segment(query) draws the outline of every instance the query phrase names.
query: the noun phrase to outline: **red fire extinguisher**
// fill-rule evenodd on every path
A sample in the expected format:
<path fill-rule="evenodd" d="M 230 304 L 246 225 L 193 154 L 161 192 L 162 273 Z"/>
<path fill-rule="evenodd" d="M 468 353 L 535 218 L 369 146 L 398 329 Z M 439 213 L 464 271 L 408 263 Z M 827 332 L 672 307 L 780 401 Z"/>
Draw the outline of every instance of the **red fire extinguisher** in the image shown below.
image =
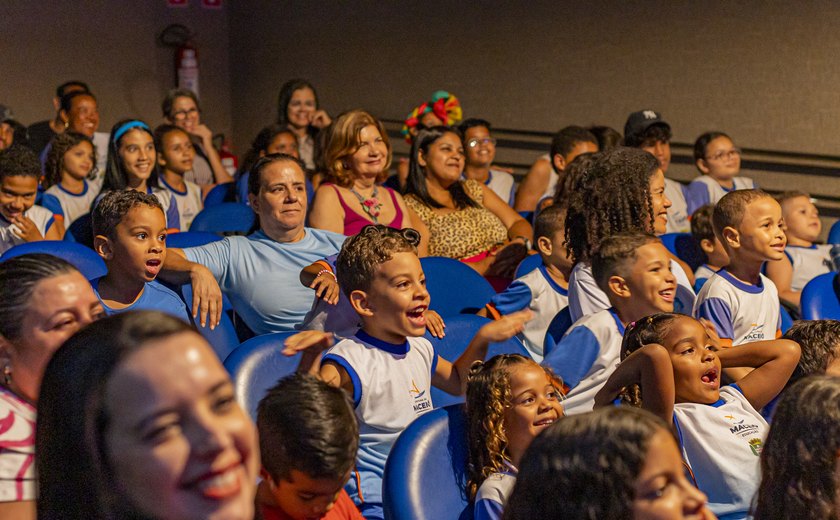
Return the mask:
<path fill-rule="evenodd" d="M 176 48 L 176 58 L 175 62 L 178 88 L 190 90 L 198 96 L 199 94 L 199 79 L 198 52 L 191 42 L 187 42 Z"/>
<path fill-rule="evenodd" d="M 229 140 L 223 137 L 222 138 L 223 140 L 218 152 L 222 164 L 228 173 L 233 177 L 238 169 L 238 159 L 232 152 Z"/>

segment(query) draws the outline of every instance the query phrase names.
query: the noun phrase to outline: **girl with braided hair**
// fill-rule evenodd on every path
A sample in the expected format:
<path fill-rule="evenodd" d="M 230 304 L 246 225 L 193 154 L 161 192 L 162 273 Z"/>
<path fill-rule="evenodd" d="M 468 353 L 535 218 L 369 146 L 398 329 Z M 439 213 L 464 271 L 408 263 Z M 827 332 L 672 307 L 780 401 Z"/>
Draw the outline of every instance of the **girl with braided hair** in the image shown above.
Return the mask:
<path fill-rule="evenodd" d="M 590 259 L 605 238 L 620 233 L 644 233 L 662 235 L 667 227 L 667 210 L 672 204 L 665 194 L 665 177 L 655 157 L 640 149 L 618 147 L 594 155 L 588 168 L 581 175 L 577 183 L 577 189 L 568 193 L 568 210 L 566 218 L 566 245 L 575 265 L 570 276 L 569 287 L 569 306 L 572 320 L 576 321 L 582 317 L 610 307 L 606 294 L 598 287 L 592 274 Z M 692 309 L 695 297 L 692 278 L 672 254 L 671 269 L 678 282 L 675 310 L 688 312 Z"/>
<path fill-rule="evenodd" d="M 621 348 L 621 362 L 595 397 L 595 406 L 611 406 L 615 397 L 621 394 L 624 401 L 652 412 L 674 426 L 686 466 L 697 487 L 708 496 L 710 509 L 722 519 L 746 519 L 760 479 L 759 459 L 769 427 L 759 411 L 781 391 L 796 366 L 800 356 L 800 346 L 789 340 L 760 341 L 720 350 L 719 340 L 711 325 L 681 314 L 662 313 L 649 316 L 630 324 L 626 329 Z M 754 369 L 734 384 L 721 386 L 722 368 L 745 367 Z"/>
<path fill-rule="evenodd" d="M 469 469 L 468 493 L 475 500 L 474 519 L 479 520 L 500 519 L 505 503 L 513 488 L 520 459 L 531 442 L 538 434 L 563 415 L 561 403 L 561 381 L 547 368 L 542 367 L 529 358 L 516 354 L 501 354 L 493 357 L 485 362 L 477 361 L 471 367 L 466 390 L 466 403 L 468 419 Z"/>

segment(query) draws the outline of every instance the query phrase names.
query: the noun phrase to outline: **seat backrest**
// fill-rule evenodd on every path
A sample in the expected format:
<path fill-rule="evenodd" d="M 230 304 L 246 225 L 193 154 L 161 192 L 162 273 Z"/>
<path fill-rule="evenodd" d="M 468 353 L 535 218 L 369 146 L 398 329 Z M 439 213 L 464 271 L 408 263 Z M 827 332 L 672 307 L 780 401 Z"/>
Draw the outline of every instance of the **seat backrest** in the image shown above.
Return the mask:
<path fill-rule="evenodd" d="M 230 375 L 234 385 L 237 401 L 250 415 L 252 419 L 256 420 L 258 403 L 269 389 L 273 386 L 282 378 L 295 372 L 300 361 L 301 353 L 291 357 L 283 355 L 281 350 L 285 340 L 297 332 L 284 332 L 258 336 L 244 342 L 231 353 L 224 362 L 225 367 Z"/>
<path fill-rule="evenodd" d="M 781 331 L 784 335 L 792 326 L 794 321 L 789 311 L 785 308 L 784 304 L 780 306 L 781 324 Z"/>
<path fill-rule="evenodd" d="M 840 219 L 831 226 L 828 236 L 827 243 L 832 244 L 840 244 Z"/>
<path fill-rule="evenodd" d="M 59 240 L 61 241 L 42 241 L 23 243 L 8 250 L 0 257 L 0 261 L 30 253 L 45 253 L 61 258 L 74 265 L 89 281 L 107 274 L 107 268 L 101 257 L 91 249 L 77 242 Z"/>
<path fill-rule="evenodd" d="M 574 323 L 572 321 L 569 307 L 567 306 L 557 313 L 550 323 L 545 336 L 544 345 L 544 356 L 547 356 L 559 342 L 571 326 Z"/>
<path fill-rule="evenodd" d="M 703 263 L 704 255 L 702 251 L 696 243 L 690 233 L 666 233 L 659 237 L 666 248 L 673 254 L 688 264 L 694 272 Z"/>
<path fill-rule="evenodd" d="M 440 339 L 434 337 L 427 331 L 424 337 L 431 342 L 437 354 L 448 361 L 455 361 L 464 351 L 478 330 L 484 325 L 492 321 L 478 315 L 464 314 L 450 316 L 445 319 L 446 328 L 444 338 Z M 486 359 L 502 353 L 515 353 L 530 357 L 528 351 L 520 341 L 515 337 L 502 342 L 491 343 L 488 348 Z M 451 395 L 433 386 L 431 392 L 432 402 L 435 408 L 438 408 L 464 402 L 464 397 Z"/>
<path fill-rule="evenodd" d="M 466 493 L 468 455 L 467 424 L 463 406 L 457 405 L 431 411 L 416 419 L 397 439 L 388 457 L 383 476 L 383 501 L 385 517 L 391 520 L 428 520 L 451 519 L 465 520 L 473 518 L 472 507 Z"/>
<path fill-rule="evenodd" d="M 203 205 L 206 209 L 206 207 L 214 206 L 226 202 L 232 202 L 236 199 L 235 188 L 235 184 L 232 182 L 218 184 L 211 189 L 204 198 Z"/>
<path fill-rule="evenodd" d="M 175 233 L 167 235 L 166 241 L 167 247 L 180 248 L 185 248 L 196 247 L 224 239 L 220 235 L 208 232 L 190 231 Z"/>
<path fill-rule="evenodd" d="M 836 279 L 837 273 L 830 272 L 820 275 L 814 278 L 806 284 L 801 293 L 800 302 L 800 306 L 802 318 L 807 320 L 824 319 L 832 319 L 836 320 L 840 319 L 840 302 L 836 287 Z"/>
<path fill-rule="evenodd" d="M 202 231 L 214 233 L 236 232 L 241 233 L 247 233 L 253 225 L 256 217 L 250 207 L 237 203 L 224 202 L 214 206 L 206 207 L 196 215 L 190 226 L 189 231 Z"/>
<path fill-rule="evenodd" d="M 64 236 L 64 240 L 72 242 L 76 242 L 92 249 L 93 247 L 93 240 L 92 217 L 90 212 L 79 217 L 71 223 Z"/>
<path fill-rule="evenodd" d="M 231 309 L 229 301 L 223 295 L 223 310 L 219 324 L 213 330 L 209 326 L 201 327 L 199 319 L 193 320 L 197 330 L 210 344 L 220 361 L 224 361 L 240 344 L 235 327 L 228 313 Z M 185 284 L 181 286 L 181 295 L 187 306 L 188 312 L 191 312 L 192 304 L 192 288 L 190 284 Z M 227 302 L 227 308 L 224 307 Z"/>
<path fill-rule="evenodd" d="M 529 273 L 540 266 L 542 263 L 542 257 L 538 254 L 534 254 L 525 257 L 519 264 L 517 267 L 514 275 L 517 279 Z"/>
<path fill-rule="evenodd" d="M 495 293 L 490 283 L 474 270 L 460 261 L 443 257 L 426 257 L 420 259 L 426 278 L 426 286 L 431 296 L 430 308 L 445 317 L 465 313 L 474 313 L 484 307 L 490 300 Z"/>

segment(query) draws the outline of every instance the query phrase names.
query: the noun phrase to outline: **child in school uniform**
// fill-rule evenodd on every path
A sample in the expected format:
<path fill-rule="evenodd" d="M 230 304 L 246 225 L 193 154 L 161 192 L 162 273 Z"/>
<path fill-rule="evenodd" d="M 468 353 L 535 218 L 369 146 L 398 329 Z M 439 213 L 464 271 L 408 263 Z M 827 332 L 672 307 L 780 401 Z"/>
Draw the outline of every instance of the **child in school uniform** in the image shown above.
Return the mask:
<path fill-rule="evenodd" d="M 172 291 L 155 280 L 166 258 L 166 222 L 162 207 L 156 196 L 132 190 L 108 192 L 99 202 L 93 213 L 94 248 L 107 265 L 108 273 L 104 276 L 93 280 L 91 284 L 107 315 L 134 310 L 159 310 L 177 317 L 188 323 L 192 323 L 184 302 Z"/>
<path fill-rule="evenodd" d="M 670 269 L 670 261 L 667 250 L 655 236 L 642 234 L 619 234 L 604 240 L 599 250 L 592 259 L 593 271 L 598 284 L 611 300 L 611 308 L 586 316 L 575 323 L 543 362 L 562 378 L 569 389 L 563 406 L 567 414 L 583 413 L 592 410 L 595 395 L 610 375 L 619 361 L 621 340 L 627 325 L 652 313 L 673 311 L 676 288 L 676 280 Z"/>
<path fill-rule="evenodd" d="M 62 221 L 64 229 L 68 229 L 80 217 L 90 213 L 92 205 L 100 191 L 102 183 L 102 175 L 91 178 L 96 169 L 96 150 L 91 139 L 83 134 L 70 131 L 66 131 L 55 136 L 51 142 L 45 166 L 46 170 L 43 183 L 46 189 L 40 204 L 54 213 L 56 219 Z"/>
<path fill-rule="evenodd" d="M 155 130 L 154 138 L 157 155 L 157 162 L 161 172 L 160 182 L 172 195 L 177 202 L 181 231 L 188 231 L 193 219 L 203 208 L 202 191 L 198 185 L 185 179 L 185 175 L 192 171 L 195 152 L 190 135 L 183 129 L 174 125 L 160 125 Z"/>
<path fill-rule="evenodd" d="M 37 156 L 30 149 L 20 146 L 14 146 L 0 153 L 0 254 L 17 245 L 29 242 L 45 240 L 60 240 L 63 234 L 61 223 L 55 220 L 52 212 L 35 204 L 41 170 Z"/>
<path fill-rule="evenodd" d="M 533 312 L 534 316 L 526 325 L 522 333 L 518 336 L 528 350 L 532 358 L 539 363 L 543 358 L 545 336 L 549 325 L 554 317 L 568 305 L 568 279 L 572 266 L 566 249 L 563 243 L 565 239 L 565 208 L 556 204 L 543 210 L 537 217 L 534 228 L 537 249 L 542 259 L 542 264 L 536 269 L 512 282 L 503 292 L 495 295 L 479 314 L 497 319 L 504 315 L 528 308 Z"/>
<path fill-rule="evenodd" d="M 109 191 L 129 189 L 153 195 L 159 200 L 166 217 L 167 229 L 171 232 L 177 232 L 181 229 L 178 205 L 172 193 L 160 186 L 156 152 L 152 130 L 144 121 L 130 119 L 125 119 L 117 122 L 112 128 L 109 139 L 108 150 L 108 159 L 101 193 L 94 203 L 96 205 L 102 196 Z"/>
<path fill-rule="evenodd" d="M 359 431 L 352 404 L 345 392 L 310 375 L 297 373 L 284 378 L 268 391 L 259 403 L 256 422 L 259 433 L 262 481 L 258 484 L 256 500 L 258 512 L 254 520 L 365 520 L 343 488 L 349 477 L 355 458 L 359 440 Z"/>
<path fill-rule="evenodd" d="M 712 217 L 715 205 L 708 204 L 699 208 L 692 214 L 691 223 L 691 231 L 693 239 L 704 255 L 706 261 L 695 270 L 695 287 L 698 291 L 711 276 L 729 263 L 729 258 L 724 247 L 715 234 Z"/>
<path fill-rule="evenodd" d="M 694 145 L 694 153 L 695 165 L 702 175 L 694 179 L 688 186 L 690 213 L 700 206 L 707 204 L 715 204 L 725 195 L 733 190 L 746 189 L 758 189 L 757 185 L 752 179 L 738 175 L 740 171 L 741 157 L 741 150 L 735 146 L 731 138 L 723 132 L 715 131 L 705 133 L 698 137 Z"/>
<path fill-rule="evenodd" d="M 736 190 L 724 196 L 715 206 L 713 217 L 715 232 L 727 250 L 730 261 L 727 267 L 715 273 L 705 284 L 698 295 L 693 312 L 694 317 L 708 319 L 714 326 L 723 346 L 728 347 L 781 337 L 780 303 L 775 284 L 761 273 L 762 264 L 767 261 L 777 262 L 784 257 L 785 236 L 782 230 L 783 221 L 780 206 L 772 197 L 760 190 Z M 738 369 L 729 372 L 736 381 L 749 371 Z"/>
<path fill-rule="evenodd" d="M 805 285 L 816 276 L 830 272 L 832 264 L 830 252 L 832 245 L 816 243 L 822 230 L 818 210 L 807 193 L 796 191 L 788 191 L 777 196 L 776 200 L 781 206 L 785 226 L 784 231 L 787 241 L 784 258 L 779 262 L 767 263 L 766 274 L 777 286 L 781 299 L 798 306 L 800 302 L 801 292 Z"/>
<path fill-rule="evenodd" d="M 470 366 L 474 360 L 484 359 L 490 342 L 506 340 L 521 331 L 531 311 L 522 311 L 484 325 L 456 361 L 450 362 L 437 355 L 429 341 L 422 337 L 426 327 L 425 313 L 429 306 L 429 294 L 425 287 L 425 278 L 417 255 L 418 233 L 410 229 L 398 230 L 379 225 L 368 226 L 345 242 L 337 260 L 338 284 L 360 317 L 363 326 L 354 336 L 340 341 L 324 353 L 319 370 L 320 377 L 332 385 L 341 387 L 351 395 L 360 427 L 360 442 L 356 463 L 346 489 L 366 519 L 382 519 L 384 514 L 382 506 L 382 479 L 386 459 L 397 437 L 415 418 L 431 410 L 430 388 L 432 384 L 451 394 L 460 395 L 464 393 Z M 302 350 L 309 352 L 328 345 L 333 335 L 315 331 L 308 331 L 297 335 L 304 340 L 286 343 L 286 353 Z"/>
<path fill-rule="evenodd" d="M 565 225 L 568 250 L 575 264 L 569 279 L 569 310 L 573 321 L 610 307 L 609 299 L 593 278 L 590 259 L 605 238 L 618 233 L 647 233 L 659 235 L 665 233 L 669 216 L 668 212 L 671 202 L 666 193 L 666 184 L 664 174 L 656 158 L 648 152 L 630 148 L 616 148 L 593 155 L 591 166 L 578 182 L 579 189 L 569 192 L 568 209 Z M 677 291 L 675 305 L 677 311 L 688 312 L 693 307 L 695 297 L 692 278 L 675 256 L 669 254 L 671 261 L 670 268 L 677 280 Z"/>
<path fill-rule="evenodd" d="M 710 326 L 688 316 L 670 313 L 660 313 L 638 320 L 626 331 L 621 348 L 621 362 L 596 397 L 596 406 L 610 406 L 619 394 L 626 403 L 649 410 L 674 426 L 687 469 L 698 488 L 708 496 L 709 508 L 722 520 L 746 519 L 759 481 L 759 458 L 768 427 L 759 410 L 779 393 L 799 360 L 800 350 L 796 343 L 783 339 L 758 342 L 736 348 L 718 350 L 718 342 Z M 755 369 L 735 384 L 721 387 L 721 370 L 731 367 L 749 367 Z"/>
<path fill-rule="evenodd" d="M 466 409 L 468 425 L 469 465 L 468 493 L 475 501 L 474 520 L 500 520 L 507 500 L 513 489 L 521 460 L 529 445 L 537 435 L 563 416 L 561 382 L 551 371 L 524 356 L 516 354 L 500 354 L 484 362 L 476 361 L 471 368 L 466 393 Z"/>

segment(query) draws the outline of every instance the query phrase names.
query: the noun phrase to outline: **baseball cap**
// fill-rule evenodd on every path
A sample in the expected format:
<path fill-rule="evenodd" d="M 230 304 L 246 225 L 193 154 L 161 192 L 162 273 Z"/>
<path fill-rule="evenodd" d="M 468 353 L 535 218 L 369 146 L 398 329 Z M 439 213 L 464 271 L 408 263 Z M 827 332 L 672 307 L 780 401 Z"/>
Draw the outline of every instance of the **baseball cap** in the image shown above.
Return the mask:
<path fill-rule="evenodd" d="M 624 134 L 625 138 L 639 135 L 646 131 L 649 127 L 655 124 L 660 124 L 666 126 L 670 131 L 670 125 L 662 119 L 662 114 L 650 109 L 640 110 L 629 115 L 624 128 Z"/>

